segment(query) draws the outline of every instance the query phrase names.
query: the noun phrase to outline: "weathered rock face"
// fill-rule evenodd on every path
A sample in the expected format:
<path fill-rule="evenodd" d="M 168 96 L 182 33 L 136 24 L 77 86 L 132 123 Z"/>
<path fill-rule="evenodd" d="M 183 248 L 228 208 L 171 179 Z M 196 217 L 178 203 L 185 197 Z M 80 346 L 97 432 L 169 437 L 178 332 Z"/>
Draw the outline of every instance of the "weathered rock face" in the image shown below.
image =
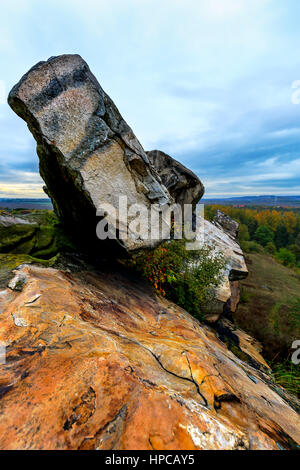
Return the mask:
<path fill-rule="evenodd" d="M 204 241 L 205 245 L 211 247 L 215 252 L 223 254 L 226 262 L 226 267 L 223 274 L 223 280 L 221 284 L 216 290 L 216 301 L 214 306 L 213 304 L 211 313 L 207 316 L 207 320 L 213 322 L 217 321 L 221 314 L 223 313 L 224 307 L 229 308 L 236 308 L 239 298 L 239 289 L 235 282 L 243 279 L 247 277 L 248 271 L 243 252 L 240 246 L 227 232 L 208 221 L 202 219 L 202 223 L 204 224 Z"/>
<path fill-rule="evenodd" d="M 292 407 L 296 404 L 283 389 L 276 387 L 267 375 L 235 357 L 208 327 L 204 327 L 184 311 L 172 303 L 158 297 L 140 281 L 126 279 L 118 274 L 85 272 L 71 273 L 25 265 L 17 271 L 18 280 L 22 279 L 22 292 L 8 289 L 0 293 L 0 341 L 6 345 L 6 364 L 0 367 L 0 449 L 255 449 L 288 449 L 300 441 L 299 417 Z"/>
<path fill-rule="evenodd" d="M 182 206 L 185 204 L 192 204 L 194 208 L 204 194 L 204 187 L 198 177 L 191 171 L 170 156 L 159 150 L 154 150 L 147 153 L 148 158 L 160 176 L 164 184 L 177 203 Z"/>
<path fill-rule="evenodd" d="M 119 196 L 127 196 L 129 205 L 137 203 L 146 205 L 147 209 L 152 202 L 162 205 L 170 203 L 171 198 L 153 167 L 139 142 L 108 95 L 104 92 L 84 60 L 78 55 L 65 55 L 51 58 L 46 62 L 40 62 L 30 70 L 10 92 L 8 101 L 13 110 L 26 121 L 37 142 L 37 150 L 40 160 L 40 172 L 47 186 L 47 193 L 51 198 L 56 211 L 63 222 L 85 247 L 95 250 L 95 246 L 105 254 L 112 250 L 115 257 L 118 248 L 126 252 L 151 246 L 154 242 L 129 237 L 125 240 L 99 242 L 96 237 L 96 211 L 102 203 L 110 203 L 117 209 L 119 205 Z M 120 230 L 127 230 L 127 224 L 119 226 Z"/>
<path fill-rule="evenodd" d="M 205 246 L 209 246 L 217 252 L 222 253 L 226 260 L 226 268 L 224 272 L 222 285 L 216 290 L 216 296 L 215 301 L 210 304 L 210 313 L 206 315 L 206 319 L 211 322 L 217 321 L 222 313 L 225 305 L 228 308 L 236 308 L 239 299 L 238 286 L 232 283 L 244 278 L 248 276 L 248 271 L 242 251 L 236 240 L 239 224 L 235 221 L 221 212 L 219 210 L 212 224 L 204 219 L 204 240 Z M 183 204 L 192 204 L 194 208 L 204 194 L 204 188 L 198 177 L 192 172 L 170 156 L 160 151 L 155 150 L 147 153 L 149 159 L 159 174 L 163 182 L 173 197 L 176 203 Z"/>
<path fill-rule="evenodd" d="M 232 246 L 229 252 L 227 248 L 222 248 L 222 244 L 217 248 L 220 252 L 224 249 L 224 253 L 227 257 L 228 261 L 224 281 L 220 287 L 216 291 L 216 299 L 220 301 L 222 306 L 222 312 L 230 317 L 236 310 L 238 306 L 240 298 L 240 290 L 239 281 L 247 277 L 248 271 L 243 253 L 237 240 L 238 238 L 239 223 L 234 220 L 219 210 L 218 210 L 212 222 L 218 229 L 226 235 L 227 243 Z M 217 320 L 221 315 L 215 315 L 212 318 L 210 315 L 211 320 Z M 228 239 L 233 241 L 228 243 Z M 219 310 L 221 313 L 221 308 Z"/>
<path fill-rule="evenodd" d="M 218 210 L 213 220 L 213 224 L 214 224 L 219 228 L 223 229 L 230 237 L 236 240 L 238 236 L 238 232 L 239 226 L 238 222 L 237 222 L 230 217 L 223 213 L 222 211 Z"/>
<path fill-rule="evenodd" d="M 263 350 L 261 343 L 247 334 L 233 323 L 227 319 L 221 318 L 216 325 L 216 329 L 219 337 L 237 357 L 249 363 L 255 367 L 264 371 L 266 370 L 270 370 L 270 368 L 264 359 L 261 354 Z"/>
<path fill-rule="evenodd" d="M 228 313 L 232 313 L 236 312 L 238 305 L 240 301 L 240 282 L 238 281 L 231 281 L 230 284 L 231 296 L 227 303 L 226 307 L 228 311 Z"/>

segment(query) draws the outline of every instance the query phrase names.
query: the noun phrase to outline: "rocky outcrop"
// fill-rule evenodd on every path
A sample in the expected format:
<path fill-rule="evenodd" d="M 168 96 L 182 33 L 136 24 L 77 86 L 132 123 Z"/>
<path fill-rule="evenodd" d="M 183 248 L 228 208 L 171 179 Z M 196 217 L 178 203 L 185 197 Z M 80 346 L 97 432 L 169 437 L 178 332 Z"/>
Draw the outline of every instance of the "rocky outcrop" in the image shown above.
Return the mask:
<path fill-rule="evenodd" d="M 161 178 L 163 183 L 169 191 L 177 203 L 183 207 L 186 204 L 192 204 L 194 208 L 204 194 L 204 187 L 200 180 L 193 172 L 171 157 L 163 152 L 158 150 L 154 150 L 146 153 L 150 161 L 155 168 Z"/>
<path fill-rule="evenodd" d="M 263 347 L 260 342 L 250 336 L 238 327 L 232 322 L 225 318 L 221 318 L 218 322 L 215 328 L 218 334 L 218 336 L 236 356 L 258 369 L 265 371 L 270 371 L 270 368 L 262 356 Z"/>
<path fill-rule="evenodd" d="M 3 254 L 14 255 L 29 255 L 34 258 L 42 260 L 48 260 L 56 255 L 60 252 L 69 251 L 74 251 L 75 247 L 65 234 L 52 211 L 42 211 L 29 212 L 25 217 L 18 217 L 8 216 L 4 218 L 10 222 L 1 227 L 0 223 L 0 258 Z M 2 267 L 0 265 L 0 272 Z"/>
<path fill-rule="evenodd" d="M 103 273 L 88 265 L 78 252 L 66 254 L 73 245 L 49 214 L 42 222 L 30 216 L 25 224 L 15 220 L 0 219 L 0 344 L 6 355 L 1 357 L 0 378 L 0 449 L 155 449 L 160 450 L 229 449 L 292 449 L 300 443 L 298 401 L 272 381 L 268 366 L 262 357 L 260 344 L 223 317 L 212 329 L 201 324 L 181 308 L 160 296 L 123 266 L 102 263 L 107 255 L 116 257 L 157 245 L 158 241 L 120 237 L 121 232 L 127 231 L 129 221 L 114 220 L 118 239 L 99 242 L 95 235 L 97 209 L 104 203 L 118 207 L 120 195 L 127 197 L 128 205 L 139 203 L 149 208 L 152 203 L 163 206 L 174 202 L 196 206 L 205 189 L 194 174 L 170 157 L 158 151 L 146 154 L 133 133 L 79 55 L 52 58 L 33 67 L 12 90 L 9 97 L 10 106 L 26 121 L 36 140 L 41 172 L 59 218 L 85 249 L 94 255 L 92 261 Z M 215 319 L 220 317 L 220 305 L 234 311 L 239 299 L 238 281 L 248 274 L 242 251 L 236 240 L 238 225 L 219 212 L 213 224 L 201 218 L 205 245 L 226 259 L 222 285 L 217 292 Z"/>
<path fill-rule="evenodd" d="M 203 232 L 205 246 L 212 248 L 214 252 L 223 254 L 226 261 L 226 268 L 223 274 L 223 281 L 215 293 L 215 300 L 209 304 L 209 310 L 206 316 L 206 320 L 210 322 L 214 322 L 218 320 L 224 309 L 229 309 L 233 308 L 232 312 L 234 312 L 239 300 L 239 288 L 236 282 L 247 277 L 248 272 L 243 253 L 237 241 L 238 230 L 239 224 L 235 221 L 218 210 L 213 223 L 198 217 L 198 226 Z M 154 166 L 166 187 L 174 198 L 175 202 L 183 206 L 185 204 L 192 204 L 195 210 L 196 205 L 204 194 L 204 188 L 198 177 L 192 172 L 170 156 L 161 151 L 155 150 L 147 153 L 150 161 Z"/>
<path fill-rule="evenodd" d="M 220 286 L 216 290 L 216 299 L 210 307 L 210 312 L 206 315 L 206 319 L 210 322 L 214 322 L 218 320 L 220 316 L 223 312 L 224 308 L 236 307 L 239 300 L 239 287 L 234 283 L 247 277 L 248 271 L 243 252 L 239 244 L 227 232 L 208 221 L 202 219 L 205 246 L 209 246 L 217 253 L 221 253 L 224 257 L 226 264 L 223 274 L 223 279 Z M 201 226 L 200 221 L 198 226 Z"/>
<path fill-rule="evenodd" d="M 227 265 L 225 273 L 224 280 L 221 285 L 216 291 L 216 300 L 220 302 L 219 312 L 223 313 L 231 319 L 238 306 L 240 299 L 240 288 L 239 281 L 246 278 L 248 275 L 248 268 L 247 268 L 243 252 L 238 242 L 238 236 L 239 224 L 234 220 L 219 210 L 211 223 L 224 234 L 226 235 L 227 245 L 232 247 L 228 250 L 223 245 L 223 241 L 216 244 L 217 250 L 221 251 L 227 258 Z M 207 316 L 207 320 L 214 322 L 220 318 L 220 314 L 216 314 Z M 216 238 L 224 240 L 224 236 Z M 211 226 L 209 231 L 211 234 Z"/>
<path fill-rule="evenodd" d="M 20 217 L 17 217 L 9 215 L 0 215 L 0 227 L 8 227 L 13 226 L 17 224 L 22 225 L 27 225 L 31 223 L 30 221 Z"/>
<path fill-rule="evenodd" d="M 7 449 L 193 449 L 290 449 L 300 443 L 299 418 L 293 408 L 297 403 L 282 389 L 274 384 L 268 375 L 238 358 L 221 342 L 210 328 L 201 325 L 181 308 L 163 298 L 156 297 L 152 290 L 139 281 L 122 275 L 83 271 L 73 273 L 25 265 L 16 271 L 17 281 L 0 294 L 0 342 L 6 346 L 6 364 L 0 367 L 0 449 Z M 13 290 L 15 285 L 21 285 L 21 290 Z"/>
<path fill-rule="evenodd" d="M 239 226 L 238 222 L 237 222 L 230 217 L 219 210 L 217 210 L 217 212 L 213 220 L 213 224 L 217 226 L 219 228 L 224 230 L 229 236 L 235 240 L 237 240 L 238 236 L 238 232 Z"/>
<path fill-rule="evenodd" d="M 172 199 L 149 160 L 141 145 L 130 128 L 124 120 L 113 102 L 103 90 L 85 62 L 79 55 L 62 55 L 39 63 L 30 70 L 10 92 L 8 101 L 13 110 L 26 121 L 37 142 L 37 151 L 40 161 L 40 172 L 57 213 L 70 232 L 80 240 L 82 246 L 95 254 L 100 251 L 107 256 L 111 252 L 113 256 L 152 246 L 158 241 L 137 239 L 131 231 L 127 239 L 99 241 L 96 236 L 96 211 L 104 202 L 119 208 L 119 196 L 127 196 L 128 205 L 139 203 L 149 208 L 151 203 L 156 203 L 162 206 L 169 203 Z M 128 231 L 128 223 L 118 220 L 109 219 L 114 228 L 122 232 Z"/>

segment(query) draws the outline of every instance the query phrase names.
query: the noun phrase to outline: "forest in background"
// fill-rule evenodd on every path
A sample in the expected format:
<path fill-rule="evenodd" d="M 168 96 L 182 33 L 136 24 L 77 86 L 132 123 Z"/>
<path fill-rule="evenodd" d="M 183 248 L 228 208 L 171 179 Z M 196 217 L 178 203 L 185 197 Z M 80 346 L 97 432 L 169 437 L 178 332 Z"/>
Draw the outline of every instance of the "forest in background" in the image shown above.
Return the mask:
<path fill-rule="evenodd" d="M 275 257 L 277 261 L 288 267 L 296 268 L 300 269 L 300 209 L 296 208 L 267 208 L 258 206 L 243 208 L 219 205 L 205 205 L 205 216 L 208 220 L 212 220 L 218 209 L 240 223 L 239 230 L 239 241 L 244 252 L 247 253 L 264 253 Z"/>
<path fill-rule="evenodd" d="M 205 217 L 212 221 L 218 209 L 239 222 L 239 242 L 245 254 L 246 261 L 249 271 L 249 276 L 241 282 L 241 296 L 238 308 L 234 315 L 234 320 L 237 325 L 261 342 L 263 346 L 263 354 L 272 368 L 274 377 L 277 382 L 296 395 L 300 395 L 300 366 L 293 364 L 291 358 L 294 351 L 292 347 L 293 342 L 300 339 L 300 210 L 296 208 L 274 208 L 258 206 L 248 207 L 236 207 L 219 205 L 205 207 Z"/>

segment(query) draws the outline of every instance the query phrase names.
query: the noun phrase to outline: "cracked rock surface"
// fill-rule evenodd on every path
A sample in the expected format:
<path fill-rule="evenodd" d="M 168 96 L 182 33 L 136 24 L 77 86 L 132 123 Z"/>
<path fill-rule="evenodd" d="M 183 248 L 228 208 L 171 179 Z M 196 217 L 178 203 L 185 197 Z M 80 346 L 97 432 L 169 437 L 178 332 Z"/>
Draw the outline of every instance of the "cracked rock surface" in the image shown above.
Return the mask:
<path fill-rule="evenodd" d="M 237 358 L 217 337 L 209 327 L 203 326 L 182 309 L 163 298 L 157 297 L 152 290 L 142 282 L 119 273 L 106 273 L 87 271 L 71 272 L 28 265 L 19 268 L 17 275 L 26 279 L 21 292 L 7 289 L 0 293 L 0 342 L 6 345 L 6 364 L 0 367 L 0 449 L 228 449 L 290 449 L 300 443 L 300 420 L 296 412 L 297 402 L 282 389 L 274 384 L 266 373 Z"/>
<path fill-rule="evenodd" d="M 119 208 L 119 196 L 127 196 L 128 204 L 143 204 L 149 209 L 151 202 L 162 206 L 172 202 L 172 198 L 149 160 L 141 145 L 109 96 L 105 93 L 85 62 L 79 55 L 62 55 L 39 63 L 30 70 L 10 92 L 8 101 L 13 110 L 27 122 L 29 128 L 37 142 L 37 151 L 40 161 L 40 173 L 46 184 L 46 191 L 49 196 L 59 217 L 72 234 L 78 238 L 83 246 L 106 254 L 110 251 L 116 254 L 150 247 L 155 243 L 148 240 L 137 240 L 129 237 L 125 240 L 113 240 L 105 243 L 96 239 L 96 211 L 102 203 L 107 203 Z M 118 229 L 125 231 L 128 227 L 128 223 L 123 221 Z M 117 227 L 119 221 L 110 220 L 113 226 Z"/>

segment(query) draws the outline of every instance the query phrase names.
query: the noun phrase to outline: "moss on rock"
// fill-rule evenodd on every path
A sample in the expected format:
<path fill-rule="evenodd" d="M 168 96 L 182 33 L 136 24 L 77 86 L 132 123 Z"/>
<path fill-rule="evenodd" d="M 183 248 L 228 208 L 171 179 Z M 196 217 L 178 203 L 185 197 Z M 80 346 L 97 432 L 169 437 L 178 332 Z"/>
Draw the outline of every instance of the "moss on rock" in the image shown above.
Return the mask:
<path fill-rule="evenodd" d="M 57 260 L 60 255 L 57 255 L 48 260 L 39 259 L 26 254 L 0 254 L 0 288 L 5 288 L 10 280 L 13 276 L 13 270 L 19 266 L 23 264 L 32 264 L 34 263 L 42 265 L 46 267 L 52 267 Z"/>
<path fill-rule="evenodd" d="M 75 251 L 75 247 L 64 231 L 53 211 L 43 210 L 37 211 L 29 211 L 22 218 L 30 222 L 30 224 L 18 224 L 7 227 L 0 227 L 0 253 L 10 253 L 16 255 L 29 255 L 40 260 L 50 260 L 61 252 L 70 252 Z"/>
<path fill-rule="evenodd" d="M 37 229 L 37 225 L 28 225 L 19 224 L 6 227 L 0 227 L 0 253 L 7 253 L 15 251 L 13 250 L 18 250 L 18 247 L 26 242 L 30 241 L 34 236 Z"/>

